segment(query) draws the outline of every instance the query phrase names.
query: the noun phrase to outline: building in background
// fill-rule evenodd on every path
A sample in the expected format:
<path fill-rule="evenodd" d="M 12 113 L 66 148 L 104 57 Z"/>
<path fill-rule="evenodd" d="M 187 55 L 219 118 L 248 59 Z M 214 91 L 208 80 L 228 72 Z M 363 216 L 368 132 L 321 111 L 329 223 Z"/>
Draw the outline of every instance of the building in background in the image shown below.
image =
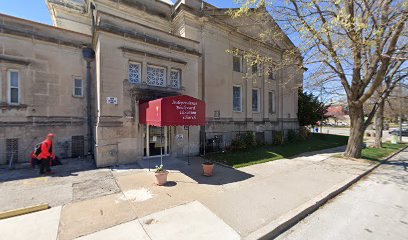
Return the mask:
<path fill-rule="evenodd" d="M 335 126 L 350 126 L 350 118 L 348 114 L 348 107 L 346 102 L 340 100 L 338 101 L 332 101 L 329 105 L 329 106 L 325 115 L 327 116 L 326 122 L 325 120 L 326 125 Z"/>
<path fill-rule="evenodd" d="M 288 68 L 270 74 L 267 66 L 249 66 L 242 55 L 231 55 L 227 50 L 238 49 L 243 53 L 257 46 L 265 56 L 270 56 L 276 62 L 280 61 L 283 48 L 293 46 L 289 39 L 278 42 L 279 46 L 257 42 L 258 32 L 235 22 L 225 13 L 227 9 L 220 9 L 199 0 L 182 0 L 173 5 L 168 1 L 148 0 L 115 1 L 109 0 L 46 0 L 55 28 L 1 14 L 0 35 L 1 110 L 0 121 L 0 162 L 5 163 L 11 159 L 24 161 L 34 145 L 48 132 L 55 132 L 57 136 L 57 153 L 66 157 L 85 155 L 89 151 L 94 154 L 98 167 L 131 162 L 158 154 L 158 149 L 164 146 L 165 153 L 176 157 L 197 154 L 206 147 L 211 148 L 222 148 L 228 145 L 235 136 L 248 131 L 254 132 L 258 140 L 271 143 L 274 131 L 297 129 L 297 88 L 302 85 L 303 74 Z M 163 129 L 139 123 L 139 104 L 151 100 L 176 95 L 186 95 L 203 100 L 206 104 L 206 127 L 190 127 L 190 149 L 187 143 L 187 130 L 183 127 L 167 127 Z"/>

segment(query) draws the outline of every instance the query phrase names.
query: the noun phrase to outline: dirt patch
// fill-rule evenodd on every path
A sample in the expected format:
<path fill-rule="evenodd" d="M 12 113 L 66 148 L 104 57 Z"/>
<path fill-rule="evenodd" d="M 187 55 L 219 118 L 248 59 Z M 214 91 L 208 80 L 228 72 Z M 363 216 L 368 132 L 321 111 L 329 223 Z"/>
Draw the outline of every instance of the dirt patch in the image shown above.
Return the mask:
<path fill-rule="evenodd" d="M 73 184 L 73 201 L 80 201 L 94 198 L 112 194 L 120 192 L 120 190 L 113 176 L 110 172 L 105 172 L 97 175 L 92 176 L 92 179 L 88 179 L 84 181 Z"/>

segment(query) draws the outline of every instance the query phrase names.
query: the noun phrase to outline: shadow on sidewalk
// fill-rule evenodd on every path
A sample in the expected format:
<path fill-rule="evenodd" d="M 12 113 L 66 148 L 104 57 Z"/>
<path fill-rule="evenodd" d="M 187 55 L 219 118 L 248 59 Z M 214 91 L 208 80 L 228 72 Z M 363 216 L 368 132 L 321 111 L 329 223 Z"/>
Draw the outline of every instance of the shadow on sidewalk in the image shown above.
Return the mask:
<path fill-rule="evenodd" d="M 217 164 L 214 167 L 214 175 L 211 177 L 207 177 L 202 175 L 202 167 L 203 159 L 199 157 L 190 157 L 189 164 L 187 158 L 163 157 L 163 164 L 165 169 L 171 172 L 180 172 L 186 175 L 200 184 L 215 185 L 221 185 L 230 183 L 243 181 L 253 177 L 254 175 L 246 173 L 236 169 L 222 166 Z M 156 165 L 160 165 L 160 157 L 158 158 L 153 158 L 141 160 L 138 162 L 142 169 L 153 171 Z"/>
<path fill-rule="evenodd" d="M 63 165 L 55 166 L 51 167 L 51 170 L 55 173 L 51 175 L 45 175 L 43 176 L 56 177 L 76 176 L 79 172 L 91 170 L 96 168 L 93 160 L 85 158 L 77 158 L 73 159 L 60 159 Z M 0 169 L 0 182 L 4 182 L 11 181 L 27 179 L 39 177 L 39 166 L 37 166 L 34 169 L 29 167 L 25 168 L 21 168 L 9 170 L 10 169 L 4 168 Z"/>

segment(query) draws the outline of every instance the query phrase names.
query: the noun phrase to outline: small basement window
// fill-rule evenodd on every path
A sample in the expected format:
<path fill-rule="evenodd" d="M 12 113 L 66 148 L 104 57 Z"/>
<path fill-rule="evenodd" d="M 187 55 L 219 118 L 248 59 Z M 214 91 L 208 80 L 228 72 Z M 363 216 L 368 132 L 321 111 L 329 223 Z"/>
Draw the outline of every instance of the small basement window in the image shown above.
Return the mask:
<path fill-rule="evenodd" d="M 14 164 L 15 163 L 18 161 L 19 157 L 19 142 L 17 138 L 14 138 L 10 139 L 6 139 L 6 160 L 8 164 L 11 160 Z"/>

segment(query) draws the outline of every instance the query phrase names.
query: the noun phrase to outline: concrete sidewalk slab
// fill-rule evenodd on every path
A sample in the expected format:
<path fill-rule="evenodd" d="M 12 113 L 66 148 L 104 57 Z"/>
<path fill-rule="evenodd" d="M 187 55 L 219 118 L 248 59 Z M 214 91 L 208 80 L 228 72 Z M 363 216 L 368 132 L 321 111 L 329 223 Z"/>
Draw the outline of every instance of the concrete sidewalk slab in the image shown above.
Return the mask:
<path fill-rule="evenodd" d="M 317 162 L 309 157 L 301 157 L 293 159 L 288 159 L 240 168 L 240 170 L 254 175 L 255 177 L 243 182 L 235 182 L 223 186 L 225 191 L 220 193 L 210 195 L 198 200 L 204 204 L 244 237 L 246 237 L 288 212 L 293 210 L 336 185 L 365 172 L 371 165 L 370 163 L 340 159 L 328 159 Z"/>
<path fill-rule="evenodd" d="M 10 218 L 2 220 L 0 220 L 0 238 L 10 240 L 24 240 L 28 239 L 33 240 L 55 240 L 57 237 L 59 223 L 61 211 L 61 207 L 55 207 L 50 209 L 42 211 Z"/>
<path fill-rule="evenodd" d="M 106 196 L 84 201 L 71 203 L 64 206 L 62 210 L 58 238 L 60 240 L 65 240 L 72 239 L 92 233 L 126 222 L 136 219 L 136 215 L 130 204 L 127 200 L 124 200 L 123 194 L 113 194 Z"/>
<path fill-rule="evenodd" d="M 198 200 L 190 203 L 152 214 L 141 219 L 144 228 L 152 240 L 176 240 L 183 239 L 206 240 L 222 239 L 229 240 L 240 239 L 240 236 L 229 226 L 202 204 Z"/>
<path fill-rule="evenodd" d="M 53 185 L 44 186 L 45 183 L 43 179 L 49 179 L 47 178 L 41 178 L 37 179 L 31 179 L 31 181 L 24 180 L 22 183 L 15 186 L 8 186 L 2 185 L 0 189 L 2 197 L 0 199 L 0 211 L 5 211 L 45 203 L 49 203 L 51 207 L 58 206 L 62 205 L 72 200 L 72 184 L 69 183 L 52 186 Z"/>
<path fill-rule="evenodd" d="M 102 240 L 100 239 L 107 240 L 151 240 L 145 231 L 142 227 L 138 220 L 133 220 L 135 221 L 127 222 L 101 231 L 82 237 L 76 239 L 79 240 Z"/>

